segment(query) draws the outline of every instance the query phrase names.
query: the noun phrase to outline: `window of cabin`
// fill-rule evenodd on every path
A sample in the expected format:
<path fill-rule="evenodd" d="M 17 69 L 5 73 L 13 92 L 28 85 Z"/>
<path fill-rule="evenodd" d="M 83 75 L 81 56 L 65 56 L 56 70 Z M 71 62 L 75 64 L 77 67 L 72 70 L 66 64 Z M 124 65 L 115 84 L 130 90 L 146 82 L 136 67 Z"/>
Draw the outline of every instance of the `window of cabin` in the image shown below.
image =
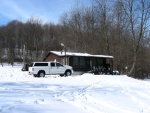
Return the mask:
<path fill-rule="evenodd" d="M 104 59 L 100 58 L 98 60 L 98 66 L 103 66 L 103 60 Z"/>
<path fill-rule="evenodd" d="M 86 66 L 86 58 L 84 57 L 73 57 L 73 67 L 78 68 L 85 68 Z"/>
<path fill-rule="evenodd" d="M 79 62 L 78 57 L 73 57 L 73 66 L 75 67 L 79 67 Z"/>
<path fill-rule="evenodd" d="M 78 57 L 80 58 L 80 62 L 79 65 L 80 63 L 80 68 L 82 68 L 86 67 L 86 64 L 85 57 Z"/>

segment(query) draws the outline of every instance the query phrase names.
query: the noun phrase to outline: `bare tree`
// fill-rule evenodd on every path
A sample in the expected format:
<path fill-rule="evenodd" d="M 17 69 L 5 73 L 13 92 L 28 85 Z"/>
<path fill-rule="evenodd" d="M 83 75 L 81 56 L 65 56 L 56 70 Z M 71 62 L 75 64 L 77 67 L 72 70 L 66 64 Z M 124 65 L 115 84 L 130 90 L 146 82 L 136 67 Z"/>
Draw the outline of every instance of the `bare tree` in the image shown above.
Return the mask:
<path fill-rule="evenodd" d="M 44 32 L 43 31 L 42 45 L 42 47 L 41 45 L 43 52 L 43 56 L 45 54 L 46 55 L 48 51 L 53 50 L 59 50 L 60 44 L 58 38 L 59 37 L 58 34 L 59 28 L 58 30 L 59 26 L 57 26 L 51 23 L 48 23 L 46 24 L 42 27 Z M 45 56 L 41 57 L 44 58 L 44 57 Z"/>
<path fill-rule="evenodd" d="M 82 37 L 82 19 L 81 12 L 78 10 L 74 10 L 76 11 L 72 11 L 71 16 L 71 20 L 70 18 L 68 25 L 69 23 L 70 28 L 71 27 L 74 32 L 76 36 L 75 41 L 75 51 L 79 51 L 79 47 L 81 46 L 80 43 L 80 37 Z"/>
<path fill-rule="evenodd" d="M 98 41 L 97 39 L 96 26 L 97 28 L 96 23 L 96 18 L 95 14 L 96 16 L 95 12 L 96 14 L 94 7 L 95 6 L 91 6 L 91 8 L 87 7 L 89 8 L 85 8 L 84 14 L 83 17 L 83 22 L 84 32 L 84 36 L 82 41 L 85 42 L 84 45 L 86 49 L 86 51 L 91 53 L 93 54 L 97 54 L 97 48 L 99 48 L 97 41 Z"/>
<path fill-rule="evenodd" d="M 3 52 L 3 27 L 0 27 L 0 62 L 3 68 L 3 55 L 4 57 Z"/>
<path fill-rule="evenodd" d="M 150 14 L 150 4 L 149 0 L 125 0 L 124 3 L 124 8 L 130 24 L 130 28 L 132 41 L 133 51 L 133 62 L 129 72 L 128 75 L 134 77 L 133 71 L 134 71 L 136 65 L 138 53 L 139 53 L 141 43 L 142 43 L 144 35 L 146 32 L 147 27 L 148 25 L 148 21 Z"/>
<path fill-rule="evenodd" d="M 15 20 L 13 21 L 11 21 L 7 26 L 5 30 L 6 34 L 5 33 L 7 40 L 7 47 L 8 51 L 7 49 L 8 57 L 8 63 L 9 63 L 13 66 L 16 56 L 15 54 L 17 54 L 15 52 L 17 44 L 16 40 L 17 38 L 16 39 L 17 33 L 16 34 L 17 28 L 17 21 Z"/>
<path fill-rule="evenodd" d="M 82 18 L 82 12 L 84 11 L 77 9 L 80 7 L 76 8 L 67 13 L 63 14 L 63 16 L 61 18 L 61 22 L 62 26 L 60 26 L 59 33 L 60 35 L 61 33 L 61 42 L 65 44 L 65 45 L 70 48 L 67 49 L 71 49 L 75 51 L 81 51 L 82 47 L 81 49 L 82 44 L 81 39 L 83 35 L 83 30 L 82 25 L 83 27 Z"/>
<path fill-rule="evenodd" d="M 124 73 L 126 72 L 125 67 L 128 67 L 129 63 L 129 56 L 130 58 L 129 53 L 130 53 L 129 49 L 131 44 L 127 42 L 130 42 L 129 36 L 130 37 L 128 29 L 129 23 L 127 22 L 127 18 L 125 13 L 123 5 L 123 1 L 117 0 L 116 0 L 113 5 L 112 12 L 112 13 L 108 15 L 111 17 L 112 17 L 111 25 L 108 27 L 110 27 L 109 30 L 109 36 L 108 34 L 109 38 L 110 54 L 114 56 L 114 68 L 115 70 L 119 70 L 120 73 Z"/>
<path fill-rule="evenodd" d="M 26 24 L 25 27 L 25 29 L 24 29 L 26 33 L 25 34 L 25 44 L 28 51 L 26 52 L 28 52 L 30 56 L 30 60 L 32 61 L 33 60 L 39 60 L 39 56 L 41 53 L 41 49 L 40 44 L 42 43 L 42 39 L 43 31 L 41 24 L 41 21 L 38 19 L 31 18 Z"/>

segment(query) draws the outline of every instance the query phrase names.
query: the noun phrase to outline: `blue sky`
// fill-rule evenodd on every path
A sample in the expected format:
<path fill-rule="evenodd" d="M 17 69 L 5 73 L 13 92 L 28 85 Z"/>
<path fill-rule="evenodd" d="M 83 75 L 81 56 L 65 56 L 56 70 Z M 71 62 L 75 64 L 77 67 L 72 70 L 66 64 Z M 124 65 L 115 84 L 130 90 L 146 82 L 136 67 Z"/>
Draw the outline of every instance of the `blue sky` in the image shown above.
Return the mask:
<path fill-rule="evenodd" d="M 42 20 L 44 22 L 49 22 L 58 23 L 60 16 L 65 12 L 71 9 L 77 2 L 80 3 L 87 5 L 87 4 L 89 5 L 90 4 L 90 0 L 0 0 L 0 25 L 5 25 L 12 20 L 16 20 L 15 19 L 19 20 L 23 22 L 25 22 L 31 18 L 32 17 L 38 18 Z"/>

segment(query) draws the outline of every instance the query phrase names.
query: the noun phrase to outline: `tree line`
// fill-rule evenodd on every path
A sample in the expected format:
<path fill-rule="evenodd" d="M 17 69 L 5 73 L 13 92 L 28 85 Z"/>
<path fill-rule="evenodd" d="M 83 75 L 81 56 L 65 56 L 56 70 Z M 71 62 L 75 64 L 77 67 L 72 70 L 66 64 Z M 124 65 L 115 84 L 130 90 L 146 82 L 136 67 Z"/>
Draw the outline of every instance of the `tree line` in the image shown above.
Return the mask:
<path fill-rule="evenodd" d="M 78 4 L 73 8 L 69 11 L 63 14 L 62 15 L 58 24 L 48 23 L 43 24 L 42 20 L 32 17 L 26 22 L 24 23 L 18 20 L 14 20 L 10 22 L 4 26 L 0 26 L 0 63 L 7 62 L 12 64 L 16 61 L 22 62 L 23 58 L 23 51 L 25 51 L 25 62 L 38 61 L 42 61 L 48 51 L 55 50 L 62 50 L 60 43 L 65 43 L 63 44 L 67 47 L 67 51 L 84 52 L 94 54 L 99 54 L 110 55 L 114 56 L 114 61 L 113 65 L 114 69 L 118 70 L 122 73 L 135 78 L 144 78 L 150 74 L 150 59 L 149 61 L 150 53 L 150 32 L 149 28 L 150 20 L 150 0 L 95 0 L 91 2 L 91 6 L 86 6 Z"/>

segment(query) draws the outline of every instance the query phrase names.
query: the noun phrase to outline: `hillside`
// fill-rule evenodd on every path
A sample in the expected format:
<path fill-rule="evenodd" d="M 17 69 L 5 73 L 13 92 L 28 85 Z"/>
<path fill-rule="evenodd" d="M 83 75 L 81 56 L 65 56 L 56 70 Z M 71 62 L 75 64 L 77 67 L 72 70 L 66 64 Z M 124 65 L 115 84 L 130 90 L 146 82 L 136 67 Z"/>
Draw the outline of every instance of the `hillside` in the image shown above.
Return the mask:
<path fill-rule="evenodd" d="M 35 78 L 27 73 L 21 71 L 21 66 L 19 65 L 12 67 L 8 65 L 3 66 L 5 67 L 0 67 L 0 113 L 59 113 L 150 113 L 150 80 L 139 80 L 127 77 L 126 75 L 119 75 L 115 76 L 109 75 L 98 75 L 86 74 L 79 76 L 62 77 L 56 76 L 48 76 L 44 78 Z"/>

